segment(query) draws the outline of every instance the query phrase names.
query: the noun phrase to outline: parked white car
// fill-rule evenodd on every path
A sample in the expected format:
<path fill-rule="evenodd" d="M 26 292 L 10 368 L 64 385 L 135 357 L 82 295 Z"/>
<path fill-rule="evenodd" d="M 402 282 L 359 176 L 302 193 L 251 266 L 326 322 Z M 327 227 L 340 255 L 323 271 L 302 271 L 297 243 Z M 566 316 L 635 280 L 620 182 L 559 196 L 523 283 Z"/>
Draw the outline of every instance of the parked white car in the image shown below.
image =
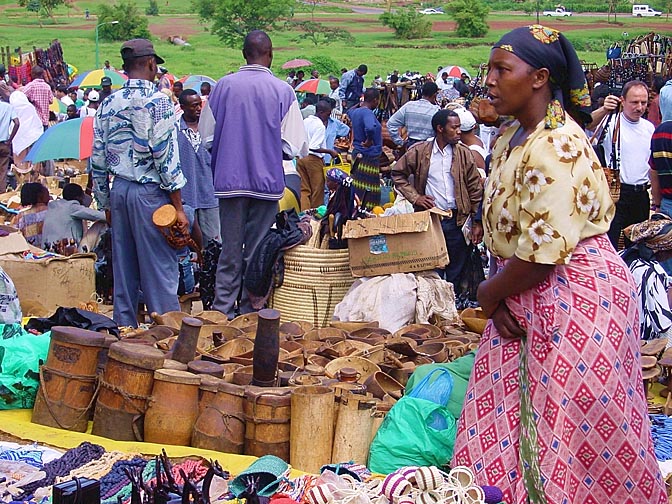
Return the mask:
<path fill-rule="evenodd" d="M 543 11 L 543 15 L 545 16 L 560 17 L 572 16 L 572 12 L 568 11 L 563 7 L 559 7 L 552 11 Z"/>
<path fill-rule="evenodd" d="M 648 17 L 661 16 L 662 13 L 653 9 L 647 4 L 637 4 L 632 6 L 632 16 L 637 17 Z"/>
<path fill-rule="evenodd" d="M 433 8 L 428 8 L 418 11 L 422 14 L 428 15 L 437 14 L 444 14 L 444 12 L 440 10 Z"/>

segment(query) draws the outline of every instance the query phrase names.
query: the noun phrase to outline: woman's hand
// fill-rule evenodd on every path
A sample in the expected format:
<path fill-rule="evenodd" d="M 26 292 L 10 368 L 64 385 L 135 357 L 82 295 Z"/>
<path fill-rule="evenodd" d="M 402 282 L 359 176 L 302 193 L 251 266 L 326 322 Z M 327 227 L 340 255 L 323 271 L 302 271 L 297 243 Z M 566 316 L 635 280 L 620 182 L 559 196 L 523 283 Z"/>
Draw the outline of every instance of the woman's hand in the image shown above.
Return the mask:
<path fill-rule="evenodd" d="M 525 336 L 525 331 L 520 326 L 516 320 L 511 314 L 505 302 L 501 301 L 491 317 L 492 321 L 500 336 L 507 339 L 519 338 Z"/>
<path fill-rule="evenodd" d="M 500 300 L 491 297 L 490 280 L 485 280 L 479 284 L 477 291 L 477 300 L 485 316 L 490 319 L 500 304 Z"/>

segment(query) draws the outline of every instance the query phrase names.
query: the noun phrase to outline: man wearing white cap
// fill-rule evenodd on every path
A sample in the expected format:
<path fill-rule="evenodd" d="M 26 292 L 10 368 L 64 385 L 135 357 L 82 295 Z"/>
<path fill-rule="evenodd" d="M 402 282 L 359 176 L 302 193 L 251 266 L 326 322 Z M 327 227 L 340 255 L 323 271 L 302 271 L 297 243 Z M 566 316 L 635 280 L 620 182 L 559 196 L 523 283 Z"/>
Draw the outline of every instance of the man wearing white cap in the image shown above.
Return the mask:
<path fill-rule="evenodd" d="M 477 130 L 478 126 L 475 118 L 472 113 L 464 108 L 461 107 L 454 110 L 460 118 L 460 124 L 461 136 L 460 141 L 470 149 L 480 173 L 483 178 L 485 178 L 485 159 L 487 156 L 487 152 L 482 141 L 477 135 Z"/>
<path fill-rule="evenodd" d="M 95 90 L 90 90 L 88 97 L 88 101 L 86 105 L 81 107 L 80 112 L 80 117 L 82 118 L 91 116 L 95 116 L 95 115 L 100 103 L 100 97 L 99 93 Z"/>

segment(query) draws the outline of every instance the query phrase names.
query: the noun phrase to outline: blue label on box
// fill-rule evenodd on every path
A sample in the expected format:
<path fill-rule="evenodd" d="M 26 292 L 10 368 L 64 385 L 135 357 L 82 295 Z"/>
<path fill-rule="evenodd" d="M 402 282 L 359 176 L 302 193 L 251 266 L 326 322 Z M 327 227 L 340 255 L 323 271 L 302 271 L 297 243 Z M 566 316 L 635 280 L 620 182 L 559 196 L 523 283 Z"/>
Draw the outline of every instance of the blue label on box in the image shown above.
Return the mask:
<path fill-rule="evenodd" d="M 384 254 L 389 252 L 385 235 L 377 235 L 369 238 L 369 249 L 371 254 L 375 255 Z"/>

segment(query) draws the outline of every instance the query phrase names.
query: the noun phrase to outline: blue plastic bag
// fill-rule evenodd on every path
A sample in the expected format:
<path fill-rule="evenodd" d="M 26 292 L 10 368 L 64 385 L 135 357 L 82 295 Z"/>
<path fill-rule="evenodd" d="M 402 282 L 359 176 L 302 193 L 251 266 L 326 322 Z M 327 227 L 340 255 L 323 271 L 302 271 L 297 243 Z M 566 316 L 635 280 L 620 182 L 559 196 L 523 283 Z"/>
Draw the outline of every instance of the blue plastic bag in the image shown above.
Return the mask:
<path fill-rule="evenodd" d="M 407 395 L 411 397 L 414 397 L 430 401 L 440 405 L 445 406 L 448 402 L 453 388 L 454 382 L 452 375 L 447 369 L 437 368 L 428 373 Z M 431 377 L 438 375 L 434 379 Z"/>

